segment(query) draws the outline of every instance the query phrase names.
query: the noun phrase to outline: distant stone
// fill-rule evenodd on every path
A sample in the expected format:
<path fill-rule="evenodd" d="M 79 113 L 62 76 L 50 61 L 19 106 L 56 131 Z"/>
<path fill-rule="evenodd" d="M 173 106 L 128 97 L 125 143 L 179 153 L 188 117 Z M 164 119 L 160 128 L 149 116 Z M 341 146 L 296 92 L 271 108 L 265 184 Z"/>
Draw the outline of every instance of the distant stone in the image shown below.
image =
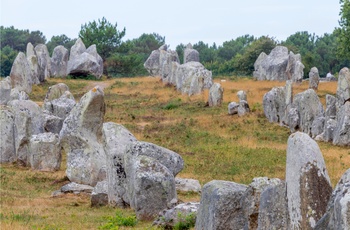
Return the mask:
<path fill-rule="evenodd" d="M 239 103 L 238 112 L 238 116 L 240 116 L 240 117 L 245 115 L 246 114 L 250 112 L 250 108 L 248 102 L 244 100 L 241 100 Z"/>
<path fill-rule="evenodd" d="M 16 88 L 20 91 L 24 91 L 29 94 L 32 90 L 32 83 L 33 85 L 32 76 L 32 72 L 29 65 L 28 61 L 24 53 L 20 52 L 19 52 L 12 66 L 10 75 L 12 88 Z"/>
<path fill-rule="evenodd" d="M 0 81 L 0 105 L 6 105 L 8 101 L 10 101 L 11 88 L 11 79 L 8 77 Z"/>
<path fill-rule="evenodd" d="M 291 51 L 290 51 L 288 59 L 288 63 L 286 69 L 287 79 L 292 81 L 293 82 L 301 82 L 303 78 L 304 73 L 303 70 L 306 67 L 302 64 L 301 59 L 301 55 L 299 54 L 295 54 Z"/>
<path fill-rule="evenodd" d="M 262 52 L 258 57 L 254 64 L 254 68 L 253 77 L 258 80 L 265 80 L 266 76 L 266 70 L 263 65 L 264 60 L 266 59 L 267 55 L 266 53 Z"/>
<path fill-rule="evenodd" d="M 325 123 L 325 125 L 323 135 L 323 141 L 328 142 L 332 142 L 334 138 L 335 134 L 335 131 L 337 127 L 337 121 L 333 119 L 328 119 Z"/>
<path fill-rule="evenodd" d="M 265 94 L 263 98 L 263 107 L 265 115 L 269 121 L 270 122 L 281 123 L 284 119 L 286 111 L 286 95 L 285 88 L 283 87 L 274 87 L 273 89 Z"/>
<path fill-rule="evenodd" d="M 159 76 L 160 70 L 160 49 L 152 51 L 152 52 L 144 64 L 144 66 L 149 73 L 153 76 Z"/>
<path fill-rule="evenodd" d="M 337 100 L 336 97 L 328 94 L 326 96 L 326 109 L 325 114 L 326 120 L 331 119 L 335 119 L 336 117 L 337 110 L 336 103 Z"/>
<path fill-rule="evenodd" d="M 291 132 L 295 132 L 301 129 L 299 125 L 300 121 L 299 112 L 297 108 L 293 108 L 293 107 L 289 109 L 287 115 L 287 123 L 289 127 Z"/>
<path fill-rule="evenodd" d="M 13 112 L 10 108 L 6 106 L 0 105 L 0 131 L 1 135 L 0 148 L 0 163 L 5 163 L 14 162 L 16 159 L 15 132 L 16 132 L 15 127 L 15 117 Z"/>
<path fill-rule="evenodd" d="M 69 51 L 63 46 L 61 45 L 54 48 L 51 60 L 51 72 L 50 72 L 52 77 L 66 77 L 67 75 L 67 68 L 69 55 Z"/>
<path fill-rule="evenodd" d="M 91 194 L 91 207 L 95 207 L 106 206 L 108 205 L 108 182 L 106 181 L 101 181 L 97 183 L 93 190 Z"/>
<path fill-rule="evenodd" d="M 317 117 L 317 118 L 313 120 L 311 128 L 311 137 L 314 138 L 320 134 L 324 131 L 325 119 L 325 117 Z"/>
<path fill-rule="evenodd" d="M 223 89 L 219 83 L 215 83 L 210 87 L 209 92 L 209 98 L 208 100 L 209 106 L 221 106 L 223 98 L 223 94 L 224 90 Z"/>
<path fill-rule="evenodd" d="M 327 73 L 326 77 L 326 81 L 338 81 L 338 79 L 333 75 L 331 73 Z"/>
<path fill-rule="evenodd" d="M 317 222 L 323 215 L 325 213 L 328 201 L 332 192 L 332 188 L 328 174 L 322 154 L 317 144 L 307 133 L 298 132 L 291 135 L 288 140 L 287 154 L 286 171 L 287 196 L 288 202 L 288 209 L 290 221 L 288 229 L 310 229 L 314 228 Z"/>
<path fill-rule="evenodd" d="M 247 93 L 245 91 L 241 90 L 237 92 L 237 96 L 240 102 L 242 100 L 247 101 Z"/>
<path fill-rule="evenodd" d="M 339 101 L 340 106 L 341 105 L 345 104 L 345 102 L 350 100 L 350 70 L 346 67 L 344 67 L 344 68 L 340 70 L 338 80 L 337 93 L 337 97 Z"/>
<path fill-rule="evenodd" d="M 42 171 L 56 171 L 60 169 L 61 161 L 62 157 L 61 156 L 61 148 L 59 139 L 57 134 L 50 133 L 42 133 L 32 136 L 29 141 L 30 157 L 30 164 L 32 169 Z"/>
<path fill-rule="evenodd" d="M 161 77 L 163 82 L 167 84 L 172 82 L 174 80 L 172 80 L 174 73 L 175 69 L 172 68 L 177 67 L 172 64 L 173 63 L 180 63 L 178 55 L 176 51 L 168 50 L 160 50 L 159 63 L 159 74 Z"/>
<path fill-rule="evenodd" d="M 34 48 L 34 47 L 30 41 L 28 44 L 27 42 L 26 51 L 26 56 L 28 57 L 32 56 L 36 56 L 36 54 Z"/>
<path fill-rule="evenodd" d="M 46 79 L 50 78 L 51 62 L 51 61 L 47 47 L 43 44 L 39 44 L 35 46 L 35 52 L 38 60 L 39 70 L 39 74 L 38 78 L 40 82 L 42 82 Z"/>
<path fill-rule="evenodd" d="M 176 190 L 182 192 L 189 192 L 200 193 L 201 191 L 201 186 L 198 180 L 190 179 L 180 178 L 176 177 L 175 180 Z"/>
<path fill-rule="evenodd" d="M 318 69 L 316 67 L 312 67 L 309 73 L 309 89 L 317 90 L 318 89 L 318 85 L 320 80 Z"/>
<path fill-rule="evenodd" d="M 86 47 L 81 38 L 78 38 L 73 46 L 71 47 L 70 52 L 69 60 L 75 59 L 76 58 L 82 54 L 86 51 Z"/>
<path fill-rule="evenodd" d="M 350 146 L 350 101 L 346 101 L 344 105 L 340 107 L 340 109 L 338 113 L 337 114 L 337 126 L 336 126 L 334 135 L 333 144 L 343 146 Z"/>
<path fill-rule="evenodd" d="M 35 55 L 28 56 L 28 53 L 27 55 L 27 60 L 30 67 L 30 69 L 32 73 L 32 80 L 33 84 L 38 84 L 40 83 L 39 79 L 40 67 L 39 65 L 37 56 Z M 28 44 L 30 44 L 29 42 Z"/>
<path fill-rule="evenodd" d="M 60 188 L 61 192 L 66 193 L 71 193 L 78 194 L 83 192 L 86 193 L 90 193 L 92 192 L 94 188 L 93 187 L 88 185 L 80 184 L 73 182 L 70 183 L 65 185 Z"/>
<path fill-rule="evenodd" d="M 197 50 L 193 49 L 192 45 L 189 43 L 186 47 L 184 51 L 184 63 L 193 62 L 191 61 L 195 62 L 199 62 L 200 61 L 199 58 L 199 52 Z"/>
<path fill-rule="evenodd" d="M 228 114 L 231 115 L 238 114 L 238 112 L 239 104 L 235 102 L 230 102 L 228 105 Z"/>
<path fill-rule="evenodd" d="M 223 181 L 214 180 L 204 185 L 202 189 L 202 193 L 196 221 L 195 229 L 199 230 L 206 229 L 204 230 L 225 229 L 243 229 L 245 225 L 245 221 L 243 209 L 241 202 L 241 198 L 247 187 L 246 185 L 238 184 L 233 182 Z"/>

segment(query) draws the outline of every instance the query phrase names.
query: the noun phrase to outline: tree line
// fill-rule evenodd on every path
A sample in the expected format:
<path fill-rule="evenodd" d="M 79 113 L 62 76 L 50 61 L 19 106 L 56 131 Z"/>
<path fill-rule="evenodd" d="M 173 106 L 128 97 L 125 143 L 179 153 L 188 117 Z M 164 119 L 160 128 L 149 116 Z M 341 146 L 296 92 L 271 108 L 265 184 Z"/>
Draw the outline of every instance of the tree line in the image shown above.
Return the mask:
<path fill-rule="evenodd" d="M 301 54 L 302 62 L 305 66 L 304 74 L 306 78 L 311 68 L 316 66 L 321 76 L 325 76 L 328 72 L 335 73 L 345 66 L 350 66 L 350 0 L 340 0 L 341 8 L 339 26 L 331 33 L 326 33 L 320 37 L 305 31 L 297 32 L 291 35 L 284 41 L 278 41 L 274 38 L 267 36 L 255 37 L 251 35 L 244 35 L 223 43 L 220 47 L 215 44 L 210 45 L 201 41 L 193 44 L 193 48 L 199 51 L 201 63 L 208 69 L 212 71 L 214 76 L 225 75 L 251 76 L 254 70 L 254 63 L 261 52 L 269 54 L 272 49 L 278 45 L 286 46 L 291 52 Z M 125 28 L 119 30 L 116 24 L 110 22 L 105 18 L 82 25 L 79 36 L 87 47 L 96 43 L 97 50 L 104 62 L 104 74 L 110 77 L 123 77 L 147 75 L 147 70 L 142 66 L 153 50 L 157 49 L 166 42 L 164 37 L 156 33 L 149 34 L 145 33 L 134 39 L 123 41 L 126 32 Z M 1 41 L 0 52 L 0 76 L 9 76 L 13 61 L 20 51 L 25 52 L 27 43 L 31 42 L 34 46 L 38 44 L 46 44 L 50 54 L 56 46 L 62 45 L 68 49 L 75 43 L 76 38 L 70 38 L 65 35 L 53 36 L 48 43 L 42 32 L 38 31 L 20 30 L 13 27 L 6 27 L 0 26 Z M 176 50 L 182 63 L 185 44 L 176 45 Z"/>

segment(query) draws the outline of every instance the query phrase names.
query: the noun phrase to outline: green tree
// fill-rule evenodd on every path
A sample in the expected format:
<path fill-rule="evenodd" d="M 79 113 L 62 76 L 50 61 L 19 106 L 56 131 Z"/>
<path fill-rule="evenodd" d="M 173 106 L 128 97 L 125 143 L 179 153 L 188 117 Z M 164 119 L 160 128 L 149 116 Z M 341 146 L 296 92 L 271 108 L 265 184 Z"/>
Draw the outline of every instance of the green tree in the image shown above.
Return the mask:
<path fill-rule="evenodd" d="M 340 0 L 341 7 L 339 25 L 341 26 L 336 31 L 337 36 L 338 48 L 337 52 L 338 56 L 339 57 L 346 60 L 350 60 L 350 1 L 348 0 Z"/>
<path fill-rule="evenodd" d="M 205 63 L 212 62 L 216 59 L 217 53 L 216 45 L 214 42 L 213 46 L 209 47 L 210 46 L 202 41 L 199 41 L 199 42 L 193 45 L 193 48 L 197 50 L 199 52 L 199 56 L 200 62 Z"/>
<path fill-rule="evenodd" d="M 243 53 L 245 48 L 255 40 L 254 36 L 248 35 L 249 34 L 242 36 L 241 36 L 235 39 L 233 39 L 229 41 L 224 42 L 222 46 L 218 48 L 218 54 L 217 54 L 219 59 L 228 61 L 229 60 L 236 56 L 237 54 L 241 54 Z"/>
<path fill-rule="evenodd" d="M 109 57 L 114 53 L 118 51 L 118 48 L 122 42 L 122 39 L 125 35 L 125 28 L 121 31 L 117 31 L 117 23 L 113 24 L 109 22 L 103 17 L 101 20 L 90 22 L 81 26 L 81 29 L 79 33 L 79 36 L 87 47 L 93 44 L 95 44 L 97 48 L 98 53 L 99 53 L 103 60 L 105 60 Z"/>
<path fill-rule="evenodd" d="M 9 46 L 7 45 L 0 50 L 0 76 L 3 77 L 9 76 L 11 71 L 12 65 L 18 53 L 18 52 L 14 50 Z"/>
<path fill-rule="evenodd" d="M 26 51 L 26 47 L 28 42 L 31 42 L 34 46 L 38 44 L 45 44 L 46 40 L 45 36 L 39 31 L 34 31 L 30 32 L 29 30 L 19 30 L 13 27 L 14 26 L 8 27 L 6 27 L 0 26 L 0 31 L 1 43 L 0 48 L 7 46 L 11 47 L 13 50 L 25 52 Z"/>
<path fill-rule="evenodd" d="M 54 48 L 60 45 L 64 46 L 65 48 L 69 49 L 75 44 L 76 40 L 77 39 L 71 39 L 65 35 L 64 34 L 57 36 L 53 36 L 51 39 L 46 45 L 51 56 Z"/>

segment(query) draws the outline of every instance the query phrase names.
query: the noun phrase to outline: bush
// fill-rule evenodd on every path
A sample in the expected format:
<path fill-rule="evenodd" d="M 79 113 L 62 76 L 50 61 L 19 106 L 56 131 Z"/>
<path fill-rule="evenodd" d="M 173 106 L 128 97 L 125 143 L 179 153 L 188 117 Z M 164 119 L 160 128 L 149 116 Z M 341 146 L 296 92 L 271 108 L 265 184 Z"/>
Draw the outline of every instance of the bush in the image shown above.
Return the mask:
<path fill-rule="evenodd" d="M 112 229 L 117 230 L 119 226 L 134 226 L 137 224 L 137 220 L 135 215 L 134 214 L 130 216 L 124 216 L 122 212 L 120 211 L 116 211 L 116 215 L 112 217 L 107 217 L 108 222 L 105 224 L 99 227 L 99 229 Z"/>

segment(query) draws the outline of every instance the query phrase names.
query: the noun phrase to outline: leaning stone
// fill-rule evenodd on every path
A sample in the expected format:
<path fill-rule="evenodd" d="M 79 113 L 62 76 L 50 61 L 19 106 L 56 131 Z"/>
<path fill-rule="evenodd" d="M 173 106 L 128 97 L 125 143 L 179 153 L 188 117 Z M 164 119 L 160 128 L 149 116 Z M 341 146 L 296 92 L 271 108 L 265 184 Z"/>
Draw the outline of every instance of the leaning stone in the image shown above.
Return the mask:
<path fill-rule="evenodd" d="M 245 225 L 245 219 L 241 202 L 241 198 L 243 194 L 248 187 L 244 185 L 232 182 L 215 180 L 204 185 L 202 189 L 202 193 L 200 202 L 200 206 L 198 210 L 196 222 L 195 229 L 199 230 L 228 229 L 243 229 Z"/>
<path fill-rule="evenodd" d="M 350 229 L 350 172 L 349 168 L 342 176 L 335 188 L 332 194 L 328 204 L 326 213 L 317 223 L 315 230 L 334 229 Z"/>
<path fill-rule="evenodd" d="M 237 96 L 240 102 L 242 100 L 247 101 L 247 95 L 245 91 L 241 90 L 237 92 Z"/>
<path fill-rule="evenodd" d="M 235 102 L 230 102 L 228 105 L 228 114 L 231 115 L 238 114 L 238 112 L 239 104 Z"/>
<path fill-rule="evenodd" d="M 30 164 L 32 169 L 42 171 L 56 171 L 60 169 L 61 161 L 62 157 L 61 156 L 61 148 L 59 140 L 58 135 L 53 133 L 41 133 L 37 135 L 33 135 L 30 139 L 29 147 L 30 151 Z"/>
<path fill-rule="evenodd" d="M 209 91 L 209 101 L 208 99 L 209 106 L 220 106 L 222 104 L 223 96 L 223 89 L 219 83 L 214 83 L 211 87 Z"/>
<path fill-rule="evenodd" d="M 328 142 L 332 142 L 334 138 L 335 132 L 336 127 L 337 129 L 337 121 L 333 119 L 328 119 L 325 124 L 323 137 L 323 141 Z"/>
<path fill-rule="evenodd" d="M 90 193 L 92 192 L 94 188 L 93 187 L 88 185 L 80 184 L 73 182 L 70 183 L 65 185 L 60 188 L 61 192 L 66 193 L 71 193 L 78 194 L 83 192 L 86 193 Z"/>
<path fill-rule="evenodd" d="M 29 65 L 28 61 L 24 53 L 20 52 L 19 52 L 16 58 L 13 63 L 10 74 L 11 84 L 12 88 L 16 88 L 20 91 L 24 91 L 29 94 L 32 90 L 32 83 L 33 85 L 32 78 L 32 72 Z"/>
<path fill-rule="evenodd" d="M 317 117 L 317 118 L 313 120 L 311 130 L 311 137 L 314 138 L 320 134 L 324 131 L 325 119 L 325 117 Z"/>
<path fill-rule="evenodd" d="M 346 146 L 350 146 L 350 101 L 346 101 L 344 105 L 342 106 L 341 106 L 340 110 L 337 115 L 337 125 L 335 129 L 334 135 L 333 144 L 337 145 Z"/>
<path fill-rule="evenodd" d="M 318 89 L 318 85 L 320 80 L 318 69 L 316 67 L 312 67 L 309 73 L 309 89 L 317 90 Z"/>
<path fill-rule="evenodd" d="M 60 139 L 63 147 L 67 155 L 67 166 L 66 173 L 70 181 L 94 186 L 99 181 L 106 179 L 106 156 L 103 148 L 102 135 L 102 129 L 105 112 L 104 94 L 102 90 L 97 86 L 84 95 L 76 106 L 72 110 L 64 121 L 62 129 L 60 132 Z"/>
<path fill-rule="evenodd" d="M 350 72 L 348 68 L 346 67 L 344 67 L 344 68 L 340 70 L 338 80 L 337 93 L 337 97 L 339 101 L 339 104 L 342 105 L 346 102 L 344 101 L 349 101 L 350 99 Z"/>
<path fill-rule="evenodd" d="M 175 180 L 176 190 L 182 192 L 189 192 L 200 193 L 201 191 L 201 186 L 198 180 L 193 179 L 189 179 L 181 178 L 176 177 Z"/>
<path fill-rule="evenodd" d="M 188 220 L 194 221 L 195 223 L 197 213 L 200 203 L 196 202 L 190 202 L 186 203 L 183 203 L 176 206 L 174 208 L 168 209 L 161 211 L 158 217 L 153 223 L 153 225 L 157 225 L 163 229 L 173 229 L 176 225 L 180 223 L 184 223 L 188 222 Z"/>
<path fill-rule="evenodd" d="M 93 190 L 91 194 L 91 207 L 97 207 L 104 206 L 108 205 L 108 182 L 106 181 L 101 181 L 97 183 Z"/>
<path fill-rule="evenodd" d="M 317 221 L 322 217 L 325 212 L 332 190 L 330 181 L 322 154 L 316 142 L 305 133 L 298 132 L 291 135 L 288 140 L 287 154 L 286 171 L 287 196 L 288 202 L 288 209 L 290 221 L 288 229 L 311 229 L 315 227 Z"/>
<path fill-rule="evenodd" d="M 38 78 L 40 82 L 42 82 L 46 79 L 50 78 L 51 62 L 51 61 L 47 47 L 43 44 L 39 44 L 35 46 L 35 52 L 38 59 L 39 71 L 39 73 Z"/>
<path fill-rule="evenodd" d="M 107 159 L 107 171 L 108 193 L 108 201 L 111 206 L 115 206 L 124 207 L 129 203 L 128 197 L 126 192 L 126 188 L 127 184 L 124 161 L 124 155 L 126 151 L 128 146 L 132 143 L 137 141 L 133 134 L 122 125 L 111 122 L 103 123 L 103 132 L 104 148 Z"/>
<path fill-rule="evenodd" d="M 8 107 L 6 106 L 0 105 L 0 131 L 1 135 L 0 148 L 0 163 L 4 163 L 13 162 L 16 160 L 15 136 L 15 117 L 12 110 Z"/>
<path fill-rule="evenodd" d="M 3 80 L 0 81 L 0 105 L 6 105 L 9 100 L 10 102 L 11 86 L 11 81 L 9 77 L 8 77 Z"/>
<path fill-rule="evenodd" d="M 276 184 L 271 184 L 266 187 L 261 193 L 260 198 L 259 210 L 258 221 L 258 230 L 268 230 L 273 229 L 288 230 L 288 212 L 286 192 L 286 185 L 285 181 L 280 181 Z"/>
<path fill-rule="evenodd" d="M 240 116 L 240 117 L 245 115 L 246 114 L 250 112 L 250 108 L 248 102 L 243 100 L 242 99 L 239 103 L 238 112 L 238 116 Z"/>

